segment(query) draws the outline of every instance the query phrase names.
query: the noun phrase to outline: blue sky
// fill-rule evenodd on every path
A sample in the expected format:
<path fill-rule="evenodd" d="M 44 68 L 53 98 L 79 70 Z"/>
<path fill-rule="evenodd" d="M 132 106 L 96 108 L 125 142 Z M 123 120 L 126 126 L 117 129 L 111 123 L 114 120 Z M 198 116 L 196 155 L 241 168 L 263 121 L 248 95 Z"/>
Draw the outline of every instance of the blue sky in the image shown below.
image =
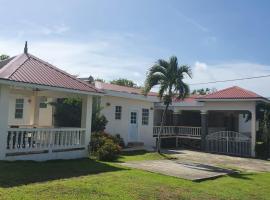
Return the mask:
<path fill-rule="evenodd" d="M 240 0 L 236 1 L 230 0 L 188 0 L 184 1 L 178 0 L 163 1 L 165 0 L 112 0 L 68 1 L 58 0 L 36 1 L 28 0 L 22 1 L 0 0 L 1 10 L 0 53 L 14 55 L 22 53 L 24 41 L 28 40 L 30 53 L 38 56 L 73 74 L 83 77 L 90 75 L 108 80 L 121 77 L 132 79 L 139 84 L 143 83 L 148 68 L 159 58 L 167 59 L 172 55 L 176 55 L 181 64 L 187 64 L 192 67 L 194 76 L 192 80 L 186 80 L 190 83 L 202 82 L 270 74 L 270 63 L 269 59 L 270 45 L 270 15 L 269 11 L 270 1 Z M 238 85 L 270 97 L 270 91 L 267 85 L 270 78 L 229 83 L 201 85 L 195 87 L 214 87 L 218 89 L 234 85 Z"/>

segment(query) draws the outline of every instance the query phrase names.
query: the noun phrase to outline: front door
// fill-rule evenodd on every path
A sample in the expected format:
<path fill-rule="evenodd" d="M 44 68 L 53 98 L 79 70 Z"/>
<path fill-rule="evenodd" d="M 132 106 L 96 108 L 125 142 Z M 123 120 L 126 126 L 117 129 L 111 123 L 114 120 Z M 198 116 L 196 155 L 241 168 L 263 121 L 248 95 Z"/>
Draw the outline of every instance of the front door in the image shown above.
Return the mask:
<path fill-rule="evenodd" d="M 134 110 L 130 112 L 129 121 L 129 132 L 128 134 L 129 138 L 129 142 L 137 142 L 138 140 L 138 112 Z"/>

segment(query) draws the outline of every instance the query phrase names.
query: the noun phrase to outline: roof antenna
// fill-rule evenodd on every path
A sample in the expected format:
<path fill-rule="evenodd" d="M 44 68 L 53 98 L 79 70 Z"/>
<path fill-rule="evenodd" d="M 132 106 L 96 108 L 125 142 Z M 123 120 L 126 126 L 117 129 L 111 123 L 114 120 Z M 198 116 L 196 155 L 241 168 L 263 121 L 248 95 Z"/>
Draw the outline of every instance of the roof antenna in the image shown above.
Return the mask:
<path fill-rule="evenodd" d="M 24 53 L 27 54 L 28 54 L 28 45 L 26 40 L 24 48 Z"/>

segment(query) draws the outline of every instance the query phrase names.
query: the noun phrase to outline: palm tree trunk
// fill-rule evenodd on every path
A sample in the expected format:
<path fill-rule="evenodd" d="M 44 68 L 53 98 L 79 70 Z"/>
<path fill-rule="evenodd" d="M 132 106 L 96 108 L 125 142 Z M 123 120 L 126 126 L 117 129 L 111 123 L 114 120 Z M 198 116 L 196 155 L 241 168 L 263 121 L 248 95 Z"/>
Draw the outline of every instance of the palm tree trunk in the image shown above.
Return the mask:
<path fill-rule="evenodd" d="M 161 153 L 161 134 L 163 131 L 164 123 L 165 115 L 167 112 L 169 105 L 170 104 L 167 104 L 165 110 L 163 111 L 161 123 L 161 127 L 158 134 L 157 150 L 158 153 Z"/>

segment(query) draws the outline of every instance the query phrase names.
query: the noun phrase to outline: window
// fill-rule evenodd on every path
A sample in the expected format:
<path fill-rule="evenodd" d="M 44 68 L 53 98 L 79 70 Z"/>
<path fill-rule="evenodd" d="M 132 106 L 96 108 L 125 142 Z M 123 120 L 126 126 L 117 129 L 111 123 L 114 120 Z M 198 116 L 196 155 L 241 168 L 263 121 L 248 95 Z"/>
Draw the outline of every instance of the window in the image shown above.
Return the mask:
<path fill-rule="evenodd" d="M 131 112 L 131 116 L 130 121 L 131 124 L 137 124 L 137 113 L 135 112 Z"/>
<path fill-rule="evenodd" d="M 47 108 L 47 98 L 46 97 L 42 97 L 41 96 L 40 101 L 39 107 L 42 108 Z"/>
<path fill-rule="evenodd" d="M 148 125 L 149 123 L 149 109 L 142 109 L 142 125 Z"/>
<path fill-rule="evenodd" d="M 115 119 L 120 120 L 121 119 L 122 107 L 120 106 L 116 106 L 115 109 Z"/>
<path fill-rule="evenodd" d="M 22 119 L 23 117 L 24 100 L 25 99 L 16 99 L 15 108 L 15 118 L 18 119 Z"/>

